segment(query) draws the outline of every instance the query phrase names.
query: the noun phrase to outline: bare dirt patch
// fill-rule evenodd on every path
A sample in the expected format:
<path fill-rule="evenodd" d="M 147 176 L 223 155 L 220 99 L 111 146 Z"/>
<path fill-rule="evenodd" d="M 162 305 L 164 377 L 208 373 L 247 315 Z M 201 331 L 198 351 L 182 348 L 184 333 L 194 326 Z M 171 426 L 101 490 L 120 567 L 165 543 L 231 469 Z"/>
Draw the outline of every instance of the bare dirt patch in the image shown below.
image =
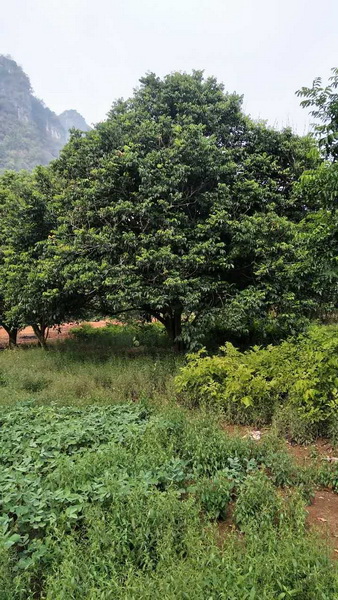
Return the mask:
<path fill-rule="evenodd" d="M 269 431 L 269 428 L 266 427 L 257 429 L 251 426 L 239 425 L 228 424 L 224 423 L 226 424 L 222 424 L 222 428 L 227 434 L 244 438 L 251 438 L 257 440 L 257 441 L 261 439 L 261 437 Z"/>
<path fill-rule="evenodd" d="M 314 527 L 328 542 L 332 550 L 332 556 L 338 560 L 338 495 L 329 490 L 318 490 L 311 505 L 307 508 L 308 514 L 308 523 L 310 527 Z"/>
<path fill-rule="evenodd" d="M 296 462 L 302 466 L 305 466 L 311 463 L 316 458 L 320 458 L 329 462 L 337 462 L 336 459 L 338 460 L 338 452 L 330 443 L 327 439 L 318 439 L 315 443 L 308 446 L 295 444 L 288 442 L 288 449 L 291 455 L 295 458 Z"/>
<path fill-rule="evenodd" d="M 327 439 L 323 438 L 319 438 L 313 444 L 307 445 L 300 445 L 286 440 L 287 449 L 292 456 L 299 465 L 304 466 L 308 465 L 317 458 L 331 462 L 338 462 L 338 448 L 335 449 Z M 265 427 L 257 429 L 251 426 L 227 424 L 222 423 L 222 429 L 229 435 L 245 438 L 251 438 L 258 441 L 270 431 L 270 427 Z"/>
<path fill-rule="evenodd" d="M 233 515 L 235 507 L 235 503 L 231 502 L 228 507 L 226 518 L 217 522 L 217 534 L 216 539 L 218 547 L 222 547 L 227 537 L 237 529 L 233 521 Z"/>

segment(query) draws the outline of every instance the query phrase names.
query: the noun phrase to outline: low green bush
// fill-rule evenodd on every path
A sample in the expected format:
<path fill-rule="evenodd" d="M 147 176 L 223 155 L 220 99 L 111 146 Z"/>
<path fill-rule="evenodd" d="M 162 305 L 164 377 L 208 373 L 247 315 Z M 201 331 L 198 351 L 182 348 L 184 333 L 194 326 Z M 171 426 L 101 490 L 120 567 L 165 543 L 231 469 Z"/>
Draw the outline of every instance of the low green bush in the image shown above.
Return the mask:
<path fill-rule="evenodd" d="M 262 470 L 248 476 L 242 486 L 235 506 L 234 517 L 235 523 L 243 530 L 253 526 L 259 528 L 268 525 L 277 525 L 282 507 L 282 500 L 271 481 Z"/>
<path fill-rule="evenodd" d="M 322 435 L 328 435 L 333 442 L 333 437 L 331 434 L 330 423 L 334 416 L 332 415 L 329 417 L 327 422 L 319 421 L 314 421 L 304 417 L 303 412 L 296 406 L 289 404 L 277 406 L 276 412 L 273 417 L 273 426 L 277 433 L 300 444 L 309 444 Z"/>
<path fill-rule="evenodd" d="M 190 487 L 190 492 L 194 493 L 196 498 L 202 509 L 209 518 L 214 519 L 225 519 L 234 488 L 234 481 L 229 478 L 229 473 L 226 469 L 224 472 L 220 471 L 212 478 L 201 478 L 198 483 Z"/>
<path fill-rule="evenodd" d="M 222 355 L 208 356 L 202 351 L 188 356 L 188 362 L 176 379 L 177 389 L 186 405 L 220 409 L 227 420 L 238 423 L 257 424 L 271 423 L 273 416 L 279 413 L 278 421 L 281 428 L 288 429 L 293 438 L 307 438 L 320 433 L 327 433 L 335 418 L 338 407 L 338 328 L 335 324 L 328 326 L 312 326 L 307 332 L 298 338 L 286 341 L 277 346 L 269 346 L 265 348 L 255 347 L 242 353 L 229 343 L 221 349 Z M 297 420 L 303 425 L 297 434 Z"/>

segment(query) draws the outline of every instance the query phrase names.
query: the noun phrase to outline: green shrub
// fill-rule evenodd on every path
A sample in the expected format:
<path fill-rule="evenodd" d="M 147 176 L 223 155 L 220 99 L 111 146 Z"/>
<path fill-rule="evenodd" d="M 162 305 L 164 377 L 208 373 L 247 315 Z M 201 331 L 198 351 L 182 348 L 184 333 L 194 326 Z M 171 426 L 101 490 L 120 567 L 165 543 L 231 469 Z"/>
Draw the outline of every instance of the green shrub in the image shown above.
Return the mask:
<path fill-rule="evenodd" d="M 46 378 L 45 377 L 33 376 L 26 376 L 22 383 L 22 389 L 28 392 L 30 392 L 34 393 L 39 392 L 45 389 L 49 386 L 50 381 Z"/>
<path fill-rule="evenodd" d="M 325 422 L 313 422 L 309 419 L 305 419 L 303 413 L 295 405 L 287 404 L 284 406 L 278 406 L 273 418 L 273 425 L 277 433 L 299 444 L 308 444 L 320 436 L 327 434 L 331 437 L 330 432 Z"/>
<path fill-rule="evenodd" d="M 200 406 L 221 409 L 228 420 L 246 423 L 270 423 L 275 412 L 281 407 L 288 407 L 295 411 L 308 430 L 319 431 L 326 431 L 338 408 L 338 328 L 334 325 L 329 326 L 312 326 L 307 333 L 296 339 L 286 341 L 279 345 L 262 348 L 255 347 L 248 351 L 242 353 L 229 343 L 222 349 L 222 355 L 206 356 L 201 352 L 188 356 L 188 362 L 176 379 L 177 388 L 184 402 L 191 406 Z"/>
<path fill-rule="evenodd" d="M 328 426 L 328 436 L 330 439 L 333 445 L 337 447 L 338 445 L 338 412 L 337 414 L 333 414 L 331 418 L 330 419 Z"/>

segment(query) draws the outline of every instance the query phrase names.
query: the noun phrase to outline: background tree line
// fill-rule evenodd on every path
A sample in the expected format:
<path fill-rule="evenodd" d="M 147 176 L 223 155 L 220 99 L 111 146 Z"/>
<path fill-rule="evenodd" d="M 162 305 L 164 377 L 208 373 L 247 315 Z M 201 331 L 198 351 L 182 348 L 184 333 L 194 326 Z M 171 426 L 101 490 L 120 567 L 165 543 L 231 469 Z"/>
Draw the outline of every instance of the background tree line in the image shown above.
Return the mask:
<path fill-rule="evenodd" d="M 87 133 L 74 132 L 57 161 L 29 172 L 6 172 L 0 179 L 0 325 L 8 331 L 10 346 L 15 345 L 18 330 L 31 324 L 41 345 L 45 345 L 48 327 L 90 316 L 150 316 L 162 322 L 175 348 L 191 347 L 208 338 L 226 337 L 248 342 L 279 339 L 300 329 L 311 319 L 326 319 L 337 307 L 338 94 L 338 70 L 334 70 L 328 85 L 324 88 L 320 79 L 299 91 L 305 106 L 310 106 L 317 121 L 315 136 L 297 136 L 289 129 L 278 131 L 252 120 L 243 113 L 241 96 L 225 93 L 222 85 L 198 71 L 191 75 L 175 73 L 161 79 L 150 73 L 141 80 L 141 85 L 129 100 L 115 102 L 106 120 Z"/>

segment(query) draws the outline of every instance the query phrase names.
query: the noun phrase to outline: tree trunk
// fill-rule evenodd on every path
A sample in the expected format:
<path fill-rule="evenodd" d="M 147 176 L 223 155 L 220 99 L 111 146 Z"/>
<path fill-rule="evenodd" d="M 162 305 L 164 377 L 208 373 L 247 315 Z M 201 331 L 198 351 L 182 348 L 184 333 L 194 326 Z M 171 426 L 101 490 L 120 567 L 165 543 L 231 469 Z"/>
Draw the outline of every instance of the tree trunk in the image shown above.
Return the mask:
<path fill-rule="evenodd" d="M 12 328 L 8 330 L 9 340 L 9 348 L 12 349 L 17 347 L 17 341 L 18 329 L 16 328 Z"/>
<path fill-rule="evenodd" d="M 0 324 L 3 327 L 8 335 L 9 339 L 9 348 L 12 349 L 16 347 L 17 347 L 17 337 L 19 329 L 14 327 L 10 327 L 6 325 L 3 323 Z"/>
<path fill-rule="evenodd" d="M 48 332 L 49 328 L 45 325 L 41 324 L 41 325 L 37 324 L 33 324 L 32 326 L 34 333 L 36 336 L 38 340 L 38 345 L 46 350 L 48 349 L 47 342 Z"/>
<path fill-rule="evenodd" d="M 170 313 L 171 314 L 166 314 L 163 321 L 168 335 L 173 345 L 174 350 L 178 352 L 183 351 L 184 347 L 182 340 L 178 339 L 181 335 L 182 331 L 182 313 L 179 309 Z"/>

